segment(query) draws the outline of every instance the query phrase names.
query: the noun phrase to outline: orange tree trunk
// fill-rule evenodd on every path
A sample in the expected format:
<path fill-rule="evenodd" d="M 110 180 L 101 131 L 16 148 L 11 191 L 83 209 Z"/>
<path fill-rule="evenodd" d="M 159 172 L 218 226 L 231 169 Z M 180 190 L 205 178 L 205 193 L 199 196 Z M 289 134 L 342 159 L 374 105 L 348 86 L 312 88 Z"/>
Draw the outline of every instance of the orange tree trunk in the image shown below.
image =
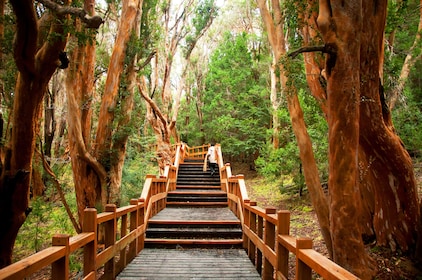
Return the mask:
<path fill-rule="evenodd" d="M 293 129 L 297 142 L 301 161 L 303 166 L 305 181 L 311 196 L 312 203 L 317 215 L 323 237 L 330 255 L 332 254 L 332 245 L 330 233 L 329 216 L 329 212 L 328 203 L 324 195 L 321 185 L 318 170 L 313 152 L 311 139 L 307 131 L 306 125 L 303 116 L 303 112 L 298 99 L 296 91 L 293 87 L 288 88 L 288 83 L 286 70 L 282 64 L 278 63 L 276 66 L 279 74 L 279 84 L 285 95 L 287 100 L 289 113 Z M 283 30 L 284 19 L 281 10 L 280 3 L 276 1 L 272 1 L 272 12 L 269 11 L 265 0 L 258 0 L 257 3 L 268 34 L 268 36 L 274 55 L 274 60 L 279 62 L 281 57 L 286 54 L 286 49 Z"/>
<path fill-rule="evenodd" d="M 119 165 L 123 163 L 116 162 L 113 158 L 119 158 L 118 153 L 125 153 L 125 149 L 118 151 L 112 151 L 112 137 L 113 133 L 116 108 L 119 98 L 118 94 L 121 77 L 122 71 L 123 73 L 127 46 L 134 29 L 138 11 L 141 7 L 140 0 L 123 1 L 122 14 L 121 19 L 119 24 L 119 28 L 108 69 L 104 92 L 101 103 L 96 139 L 95 154 L 99 161 L 104 167 L 107 172 L 113 169 L 113 164 Z M 110 181 L 106 189 L 104 185 L 97 191 L 102 193 L 102 201 L 103 205 L 107 203 L 110 196 L 105 190 L 110 188 Z M 125 159 L 120 155 L 120 160 Z M 116 200 L 114 193 L 113 200 Z M 124 145 L 126 144 L 124 139 Z"/>
<path fill-rule="evenodd" d="M 360 204 L 360 193 L 357 187 L 358 183 L 359 118 L 360 78 L 359 71 L 360 37 L 362 29 L 361 2 L 330 1 L 320 1 L 318 24 L 327 48 L 329 49 L 326 66 L 328 82 L 327 88 L 328 102 L 329 150 L 329 183 L 330 205 L 330 222 L 334 261 L 364 279 L 370 279 L 374 274 L 374 267 L 370 258 L 365 250 L 359 226 L 361 205 Z"/>
<path fill-rule="evenodd" d="M 91 104 L 93 99 L 94 93 L 95 41 L 79 42 L 75 35 L 71 38 L 75 43 L 75 48 L 69 51 L 72 62 L 66 76 L 67 90 L 67 112 L 69 149 L 72 166 L 74 184 L 78 213 L 79 221 L 83 220 L 83 212 L 86 207 L 97 207 L 101 210 L 101 192 L 96 191 L 101 188 L 101 178 L 104 177 L 104 172 L 98 172 L 102 167 L 90 156 L 91 144 L 92 108 Z M 85 10 L 93 15 L 95 1 L 91 0 L 87 0 L 84 4 Z M 79 19 L 75 19 L 75 28 L 81 32 L 89 32 L 82 25 Z"/>
<path fill-rule="evenodd" d="M 37 49 L 38 31 L 37 17 L 34 8 L 33 1 L 21 1 L 12 0 L 11 2 L 16 18 L 16 33 L 14 49 L 15 60 L 19 73 L 15 89 L 13 114 L 12 119 L 13 125 L 11 141 L 7 143 L 8 151 L 3 163 L 0 185 L 0 219 L 2 223 L 2 229 L 0 233 L 0 268 L 11 263 L 13 246 L 19 229 L 24 222 L 29 212 L 29 189 L 35 140 L 34 134 L 44 94 L 47 84 L 57 67 L 57 59 L 65 47 L 67 36 L 55 36 L 55 40 L 48 38 Z M 50 31 L 56 34 L 63 34 L 62 25 L 56 24 L 54 20 L 45 15 L 49 21 Z"/>
<path fill-rule="evenodd" d="M 364 19 L 363 26 L 374 26 L 362 33 L 362 39 L 360 56 L 361 60 L 360 70 L 361 76 L 360 103 L 360 188 L 367 193 L 362 198 L 367 210 L 364 217 L 371 219 L 373 221 L 364 221 L 363 225 L 371 225 L 371 228 L 364 228 L 366 232 L 375 234 L 378 245 L 388 245 L 394 250 L 399 248 L 403 251 L 413 248 L 417 237 L 417 225 L 419 212 L 416 183 L 411 160 L 400 139 L 392 129 L 391 115 L 385 102 L 383 89 L 380 81 L 380 70 L 382 66 L 384 30 L 387 7 L 387 1 L 381 1 L 375 6 L 363 2 Z"/>

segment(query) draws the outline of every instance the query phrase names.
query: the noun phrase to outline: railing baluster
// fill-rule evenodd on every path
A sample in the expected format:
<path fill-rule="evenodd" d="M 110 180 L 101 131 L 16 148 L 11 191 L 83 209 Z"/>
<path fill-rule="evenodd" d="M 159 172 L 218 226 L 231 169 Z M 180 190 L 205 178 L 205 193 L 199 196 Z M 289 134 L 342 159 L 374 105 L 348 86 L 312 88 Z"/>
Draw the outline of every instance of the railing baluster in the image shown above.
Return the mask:
<path fill-rule="evenodd" d="M 250 204 L 250 200 L 248 199 L 243 201 L 243 207 L 244 223 L 244 227 L 249 228 L 250 228 L 250 215 L 249 210 L 247 210 L 245 206 Z M 244 228 L 242 231 L 243 244 L 243 248 L 247 250 L 248 253 L 249 251 L 249 243 L 250 241 L 248 235 L 246 234 Z"/>
<path fill-rule="evenodd" d="M 254 263 L 256 268 L 258 269 L 258 267 L 256 259 L 257 255 L 257 251 L 256 244 L 251 240 L 249 243 L 248 247 L 249 249 L 249 257 L 253 263 Z M 250 222 L 250 227 L 251 231 L 257 234 L 257 216 L 254 212 L 250 211 L 249 210 Z M 251 201 L 250 204 L 250 206 L 255 206 L 258 204 L 255 202 Z"/>
<path fill-rule="evenodd" d="M 257 234 L 258 236 L 262 241 L 263 237 L 263 226 L 264 228 L 263 217 L 259 215 L 257 217 Z M 257 269 L 260 275 L 262 275 L 262 266 L 263 253 L 262 251 L 258 249 L 257 252 L 257 262 L 256 260 L 257 265 Z"/>
<path fill-rule="evenodd" d="M 53 236 L 52 241 L 52 245 L 55 246 L 65 246 L 66 248 L 65 256 L 56 261 L 52 263 L 52 279 L 62 280 L 66 280 L 69 279 L 69 241 L 70 235 L 64 234 L 58 234 Z"/>
<path fill-rule="evenodd" d="M 106 249 L 115 244 L 117 227 L 116 226 L 116 205 L 112 204 L 108 204 L 105 208 L 105 212 L 113 212 L 114 214 L 114 218 L 110 220 L 105 223 L 105 249 Z M 107 279 L 114 279 L 115 273 L 115 260 L 114 256 L 104 264 L 104 278 Z"/>
<path fill-rule="evenodd" d="M 119 260 L 117 264 L 116 270 L 117 272 L 118 273 L 122 271 L 125 266 L 126 268 L 127 263 L 127 259 L 126 248 L 122 248 L 120 251 L 120 255 Z M 127 234 L 127 230 L 128 216 L 126 213 L 125 215 L 121 216 L 120 234 L 120 238 L 122 238 L 126 236 Z"/>
<path fill-rule="evenodd" d="M 145 199 L 140 198 L 139 201 L 139 202 L 143 204 L 142 207 L 139 208 L 138 215 L 138 227 L 141 226 L 145 224 L 145 217 L 146 205 L 147 205 L 144 200 Z M 144 247 L 144 238 L 145 240 L 144 234 L 141 234 L 137 239 L 137 250 L 136 254 L 140 254 L 139 253 Z"/>
<path fill-rule="evenodd" d="M 302 249 L 312 249 L 312 239 L 308 238 L 297 238 L 296 241 L 296 279 L 299 280 L 308 280 L 312 279 L 312 269 L 303 262 L 299 257 L 300 253 L 298 252 Z"/>
<path fill-rule="evenodd" d="M 138 199 L 131 199 L 130 202 L 131 205 L 136 205 L 136 211 L 131 212 L 130 215 L 130 230 L 131 232 L 137 229 L 137 228 L 139 224 L 138 218 L 140 209 L 139 206 Z M 137 239 L 135 239 L 135 240 L 131 242 L 129 246 L 128 257 L 128 262 L 132 261 L 136 256 L 137 250 Z"/>
<path fill-rule="evenodd" d="M 83 232 L 94 232 L 95 237 L 93 241 L 84 246 L 84 277 L 92 273 L 96 275 L 96 262 L 97 240 L 97 209 L 93 208 L 84 209 Z"/>
<path fill-rule="evenodd" d="M 277 270 L 281 272 L 282 275 L 287 278 L 288 276 L 288 272 L 289 250 L 280 244 L 280 242 L 277 242 L 277 258 L 278 268 Z M 286 210 L 282 210 L 278 211 L 277 227 L 278 235 L 289 235 L 290 231 L 290 212 Z"/>
<path fill-rule="evenodd" d="M 264 243 L 274 251 L 275 251 L 275 226 L 273 223 L 269 222 L 268 218 L 265 219 L 264 238 Z M 274 272 L 274 268 L 271 263 L 267 257 L 268 256 L 264 256 L 263 273 L 263 277 L 262 277 L 264 280 L 273 279 Z M 270 207 L 265 209 L 265 213 L 266 215 L 275 214 L 276 212 L 276 208 L 272 207 Z"/>

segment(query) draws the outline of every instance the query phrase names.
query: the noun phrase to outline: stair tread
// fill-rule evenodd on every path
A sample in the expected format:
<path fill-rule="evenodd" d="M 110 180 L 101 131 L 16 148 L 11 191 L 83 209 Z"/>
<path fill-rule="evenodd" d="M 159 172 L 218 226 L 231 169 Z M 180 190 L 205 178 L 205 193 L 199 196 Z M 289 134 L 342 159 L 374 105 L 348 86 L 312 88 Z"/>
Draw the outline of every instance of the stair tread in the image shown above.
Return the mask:
<path fill-rule="evenodd" d="M 200 239 L 191 239 L 163 238 L 145 238 L 145 243 L 162 243 L 167 244 L 171 243 L 176 244 L 240 244 L 244 241 L 243 240 L 238 238 L 232 239 L 214 239 L 210 238 Z"/>
<path fill-rule="evenodd" d="M 150 219 L 149 224 L 162 224 L 176 225 L 180 224 L 187 225 L 211 225 L 215 224 L 222 225 L 222 224 L 227 225 L 240 225 L 240 221 L 236 220 L 151 220 Z"/>
<path fill-rule="evenodd" d="M 212 207 L 223 206 L 227 206 L 228 204 L 228 202 L 167 202 L 167 205 L 170 206 L 199 206 L 197 207 L 204 206 Z"/>

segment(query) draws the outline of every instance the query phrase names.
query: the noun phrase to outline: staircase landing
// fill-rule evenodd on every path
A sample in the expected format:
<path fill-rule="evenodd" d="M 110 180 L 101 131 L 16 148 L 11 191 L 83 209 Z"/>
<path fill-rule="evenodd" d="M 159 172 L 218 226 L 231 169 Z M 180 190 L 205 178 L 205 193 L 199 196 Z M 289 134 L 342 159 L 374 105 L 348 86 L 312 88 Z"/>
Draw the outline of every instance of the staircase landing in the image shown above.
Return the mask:
<path fill-rule="evenodd" d="M 194 208 L 188 207 L 166 207 L 156 215 L 149 220 L 149 223 L 164 221 L 191 221 L 200 220 L 209 221 L 213 220 L 228 221 L 239 221 L 239 220 L 228 207 L 215 207 L 211 208 L 207 207 L 198 207 Z"/>
<path fill-rule="evenodd" d="M 232 279 L 257 280 L 261 278 L 254 266 L 243 249 L 186 249 L 150 249 L 146 248 L 133 260 L 117 278 L 119 280 L 144 279 L 154 279 L 158 280 L 163 279 L 222 279 L 227 280 Z"/>

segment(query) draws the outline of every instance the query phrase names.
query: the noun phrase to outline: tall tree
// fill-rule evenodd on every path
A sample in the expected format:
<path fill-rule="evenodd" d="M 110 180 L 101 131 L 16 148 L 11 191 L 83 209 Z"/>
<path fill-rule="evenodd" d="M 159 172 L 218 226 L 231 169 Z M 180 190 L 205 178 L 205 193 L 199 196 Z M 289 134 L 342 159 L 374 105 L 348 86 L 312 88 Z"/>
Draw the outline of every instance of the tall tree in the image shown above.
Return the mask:
<path fill-rule="evenodd" d="M 410 72 L 412 68 L 415 64 L 421 57 L 422 53 L 421 45 L 422 19 L 422 1 L 415 1 L 415 5 L 409 5 L 414 8 L 418 9 L 419 13 L 419 21 L 415 35 L 411 46 L 407 53 L 403 62 L 397 82 L 394 85 L 391 90 L 387 91 L 388 105 L 391 111 L 395 106 L 397 101 L 402 94 L 406 83 L 409 78 Z M 388 50 L 390 50 L 390 56 L 393 56 L 395 40 L 395 34 L 398 32 L 396 24 L 390 32 L 388 42 L 389 46 Z M 401 3 L 400 6 L 406 6 L 412 3 Z M 404 8 L 399 8 L 397 13 L 403 12 Z M 404 15 L 399 17 L 400 19 L 404 20 Z"/>
<path fill-rule="evenodd" d="M 180 139 L 176 130 L 176 124 L 180 102 L 181 95 L 185 89 L 185 82 L 191 54 L 198 41 L 205 33 L 211 25 L 217 13 L 217 9 L 213 0 L 198 1 L 188 0 L 181 3 L 170 1 L 166 3 L 163 10 L 164 42 L 163 51 L 158 51 L 155 60 L 153 76 L 147 77 L 143 77 L 139 86 L 140 91 L 147 104 L 147 118 L 154 132 L 157 142 L 157 151 L 160 170 L 164 170 L 165 164 L 171 164 L 172 153 L 171 150 L 171 141 L 172 137 L 177 143 Z M 180 60 L 181 76 L 176 87 L 176 92 L 173 92 L 171 86 L 172 78 L 174 81 L 174 68 L 173 63 L 177 56 Z M 184 44 L 182 55 L 178 56 L 179 51 Z M 157 90 L 160 96 L 156 96 Z"/>
<path fill-rule="evenodd" d="M 319 1 L 318 27 L 323 36 L 327 57 L 325 71 L 327 75 L 328 114 L 329 118 L 330 171 L 329 184 L 331 219 L 330 218 L 335 261 L 363 278 L 370 278 L 375 271 L 371 260 L 365 252 L 362 235 L 375 236 L 379 245 L 388 245 L 394 250 L 399 248 L 406 252 L 416 243 L 416 229 L 419 213 L 415 179 L 410 158 L 392 127 L 390 112 L 385 101 L 382 83 L 383 49 L 383 42 L 386 17 L 387 2 L 356 2 L 328 1 Z M 341 30 L 334 26 L 344 26 Z M 362 256 L 358 261 L 356 255 Z"/>
<path fill-rule="evenodd" d="M 72 52 L 76 63 L 67 78 L 68 90 L 68 108 L 69 142 L 77 201 L 80 221 L 82 220 L 83 210 L 87 207 L 96 207 L 100 210 L 107 203 L 119 203 L 119 190 L 128 137 L 127 133 L 122 132 L 130 120 L 133 104 L 134 82 L 136 55 L 127 60 L 129 43 L 132 37 L 136 39 L 136 28 L 139 24 L 142 8 L 142 0 L 132 0 L 123 2 L 122 11 L 114 47 L 112 52 L 100 108 L 95 139 L 93 144 L 91 135 L 93 118 L 92 102 L 94 98 L 95 41 L 93 35 L 86 41 L 79 41 L 76 36 L 77 46 Z M 84 6 L 94 15 L 94 1 L 87 0 Z M 126 78 L 127 88 L 121 88 L 122 75 Z M 120 117 L 117 121 L 117 112 L 121 112 Z M 76 27 L 80 29 L 79 23 L 76 21 Z M 86 30 L 79 30 L 88 34 Z"/>
<path fill-rule="evenodd" d="M 0 196 L 0 219 L 4 222 L 3 229 L 0 233 L 0 268 L 11 263 L 13 246 L 19 229 L 25 220 L 30 211 L 29 206 L 29 191 L 35 142 L 35 132 L 46 87 L 52 75 L 60 64 L 59 57 L 66 45 L 67 39 L 64 22 L 69 14 L 76 14 L 81 17 L 85 17 L 85 12 L 81 9 L 63 7 L 45 0 L 45 5 L 54 11 L 46 11 L 39 20 L 34 7 L 34 0 L 10 1 L 16 18 L 16 27 L 14 49 L 14 59 L 19 72 L 14 93 L 14 104 L 12 120 L 13 125 L 11 137 L 6 144 L 7 149 L 1 165 Z M 86 19 L 88 23 L 91 19 Z"/>
<path fill-rule="evenodd" d="M 274 57 L 276 73 L 279 73 L 278 77 L 278 88 L 286 97 L 292 126 L 298 145 L 300 158 L 303 165 L 304 175 L 306 184 L 310 193 L 311 199 L 318 218 L 322 234 L 328 250 L 332 254 L 333 250 L 330 230 L 329 213 L 328 204 L 322 189 L 318 171 L 312 147 L 312 143 L 307 130 L 299 100 L 294 88 L 288 85 L 288 79 L 286 70 L 282 63 L 282 59 L 287 52 L 284 29 L 284 18 L 279 1 L 273 0 L 274 1 L 256 0 L 265 26 Z"/>

